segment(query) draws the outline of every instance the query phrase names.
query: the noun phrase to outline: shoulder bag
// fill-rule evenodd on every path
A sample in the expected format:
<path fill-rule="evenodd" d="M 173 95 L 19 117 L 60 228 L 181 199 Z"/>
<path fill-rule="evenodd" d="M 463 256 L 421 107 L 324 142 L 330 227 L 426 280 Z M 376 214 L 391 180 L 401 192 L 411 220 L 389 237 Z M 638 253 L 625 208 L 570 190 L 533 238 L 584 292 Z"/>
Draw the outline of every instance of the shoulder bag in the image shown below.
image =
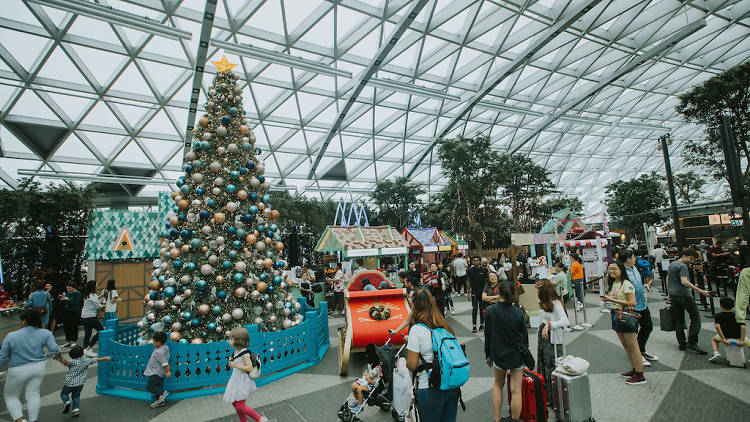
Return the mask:
<path fill-rule="evenodd" d="M 614 328 L 620 329 L 624 331 L 631 331 L 636 329 L 641 314 L 631 309 L 633 308 L 631 307 L 612 310 L 615 316 L 613 319 Z M 620 289 L 618 292 L 622 291 L 623 286 L 621 285 Z"/>

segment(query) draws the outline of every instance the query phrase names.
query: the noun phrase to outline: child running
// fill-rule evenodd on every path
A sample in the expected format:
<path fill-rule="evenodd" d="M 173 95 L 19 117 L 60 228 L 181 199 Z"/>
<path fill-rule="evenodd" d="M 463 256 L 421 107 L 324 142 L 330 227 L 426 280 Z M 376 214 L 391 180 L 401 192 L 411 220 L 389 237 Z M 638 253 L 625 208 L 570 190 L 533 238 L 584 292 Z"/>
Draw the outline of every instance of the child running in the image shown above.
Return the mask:
<path fill-rule="evenodd" d="M 80 412 L 80 397 L 83 386 L 87 378 L 89 366 L 95 363 L 106 360 L 111 360 L 110 356 L 106 357 L 96 358 L 84 357 L 84 350 L 82 346 L 75 346 L 70 349 L 69 353 L 70 361 L 61 358 L 59 361 L 69 368 L 68 369 L 60 395 L 64 405 L 62 413 L 65 414 L 70 413 L 72 405 L 72 416 L 78 416 Z"/>
<path fill-rule="evenodd" d="M 245 402 L 250 392 L 254 391 L 256 387 L 254 380 L 250 375 L 255 372 L 256 367 L 260 369 L 260 362 L 256 355 L 251 352 L 248 348 L 249 344 L 249 333 L 245 328 L 237 327 L 230 332 L 229 343 L 234 350 L 233 354 L 229 360 L 229 367 L 233 368 L 229 381 L 227 384 L 223 400 L 233 404 L 241 422 L 246 422 L 249 415 L 253 420 L 260 422 L 268 422 L 267 418 L 261 415 L 251 407 L 247 406 Z"/>

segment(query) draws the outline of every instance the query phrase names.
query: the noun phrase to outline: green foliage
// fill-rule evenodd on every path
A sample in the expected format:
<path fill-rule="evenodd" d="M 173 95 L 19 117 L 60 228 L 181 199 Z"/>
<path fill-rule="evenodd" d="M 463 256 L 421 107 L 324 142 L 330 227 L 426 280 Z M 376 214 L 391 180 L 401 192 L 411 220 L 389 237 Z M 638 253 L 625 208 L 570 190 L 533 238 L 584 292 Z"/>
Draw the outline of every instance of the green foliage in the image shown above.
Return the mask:
<path fill-rule="evenodd" d="M 525 232 L 538 231 L 542 224 L 544 215 L 541 208 L 543 197 L 556 192 L 554 183 L 549 178 L 550 172 L 532 161 L 528 156 L 520 154 L 502 154 L 500 158 L 500 163 L 497 169 L 499 184 L 501 191 L 501 203 L 509 208 L 514 222 L 516 231 Z"/>
<path fill-rule="evenodd" d="M 680 204 L 693 204 L 702 199 L 702 189 L 706 182 L 701 176 L 693 171 L 687 171 L 689 172 L 674 175 L 674 183 L 677 199 Z"/>
<path fill-rule="evenodd" d="M 642 232 L 642 222 L 651 225 L 660 223 L 663 219 L 660 209 L 667 205 L 667 198 L 666 189 L 662 181 L 662 177 L 653 173 L 628 180 L 621 180 L 606 186 L 607 198 L 605 202 L 608 212 L 612 218 L 611 228 L 621 228 L 625 230 L 630 238 Z"/>
<path fill-rule="evenodd" d="M 723 73 L 710 79 L 679 96 L 680 103 L 675 109 L 689 121 L 703 125 L 708 129 L 706 138 L 702 140 L 689 140 L 683 150 L 683 157 L 686 164 L 704 169 L 716 180 L 727 178 L 720 138 L 716 129 L 720 127 L 723 114 L 730 116 L 736 139 L 735 147 L 738 155 L 744 159 L 746 175 L 750 169 L 750 100 L 750 61 L 729 69 Z"/>
<path fill-rule="evenodd" d="M 321 200 L 307 197 L 298 193 L 292 194 L 285 192 L 271 192 L 272 203 L 282 216 L 277 223 L 282 234 L 282 240 L 291 256 L 290 245 L 290 236 L 296 234 L 300 247 L 300 258 L 304 259 L 311 263 L 315 263 L 322 258 L 312 250 L 322 235 L 327 225 L 333 224 L 336 213 L 337 203 L 331 200 Z M 290 255 L 290 265 L 301 265 L 300 261 L 294 262 Z"/>
<path fill-rule="evenodd" d="M 31 271 L 35 269 L 48 269 L 55 273 L 47 280 L 52 282 L 56 291 L 62 291 L 62 283 L 69 281 L 79 282 L 85 279 L 85 274 L 81 271 L 86 232 L 90 213 L 96 193 L 93 186 L 79 187 L 67 184 L 42 186 L 38 182 L 27 179 L 21 179 L 18 190 L 0 190 L 0 254 L 3 260 L 3 277 L 6 287 L 15 298 L 25 297 L 28 292 Z M 52 227 L 59 243 L 51 246 L 45 239 L 45 230 L 48 226 Z"/>
<path fill-rule="evenodd" d="M 378 182 L 370 196 L 376 205 L 377 209 L 377 214 L 373 216 L 373 221 L 379 225 L 390 225 L 400 230 L 406 226 L 411 219 L 410 217 L 421 210 L 423 203 L 418 197 L 426 192 L 424 187 L 420 183 L 411 182 L 405 177 L 399 177 L 394 180 L 382 180 Z"/>

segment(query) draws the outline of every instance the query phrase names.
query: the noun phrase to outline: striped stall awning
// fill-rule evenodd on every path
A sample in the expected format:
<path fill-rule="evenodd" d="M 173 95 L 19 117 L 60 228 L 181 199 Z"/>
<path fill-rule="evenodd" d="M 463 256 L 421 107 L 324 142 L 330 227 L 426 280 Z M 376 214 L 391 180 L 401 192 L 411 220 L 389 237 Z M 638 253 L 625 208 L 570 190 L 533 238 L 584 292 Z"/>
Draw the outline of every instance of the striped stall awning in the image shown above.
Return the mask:
<path fill-rule="evenodd" d="M 598 238 L 596 239 L 570 240 L 565 240 L 563 244 L 567 247 L 595 247 L 598 240 L 603 248 L 605 246 L 609 243 L 606 238 Z"/>

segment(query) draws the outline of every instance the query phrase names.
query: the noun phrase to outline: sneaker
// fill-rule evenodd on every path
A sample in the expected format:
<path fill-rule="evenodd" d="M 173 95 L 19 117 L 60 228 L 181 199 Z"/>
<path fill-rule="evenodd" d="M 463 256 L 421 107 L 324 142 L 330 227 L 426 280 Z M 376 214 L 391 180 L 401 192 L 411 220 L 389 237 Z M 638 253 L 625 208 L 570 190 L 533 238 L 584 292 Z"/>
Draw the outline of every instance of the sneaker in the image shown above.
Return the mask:
<path fill-rule="evenodd" d="M 631 385 L 636 385 L 645 384 L 646 382 L 645 376 L 641 373 L 635 372 L 635 374 L 631 377 L 625 380 L 626 384 Z"/>
<path fill-rule="evenodd" d="M 679 346 L 678 347 L 680 351 L 685 351 L 687 349 L 687 345 L 685 344 L 679 344 Z"/>
<path fill-rule="evenodd" d="M 633 368 L 633 370 L 619 374 L 622 375 L 620 376 L 627 379 L 630 378 L 635 375 L 635 371 Z"/>
<path fill-rule="evenodd" d="M 84 353 L 87 357 L 92 358 L 97 358 L 99 354 L 92 349 L 87 349 Z"/>
<path fill-rule="evenodd" d="M 475 326 L 473 326 L 472 331 L 472 333 L 477 333 L 477 327 Z"/>
<path fill-rule="evenodd" d="M 658 361 L 659 359 L 658 357 L 647 352 L 643 352 L 642 355 L 644 358 L 650 361 Z"/>
<path fill-rule="evenodd" d="M 481 323 L 479 328 L 480 332 L 482 330 L 484 330 L 484 325 L 482 324 Z"/>
<path fill-rule="evenodd" d="M 454 309 L 450 311 L 451 315 L 455 315 L 456 313 L 455 309 Z"/>
<path fill-rule="evenodd" d="M 563 328 L 564 332 L 572 332 L 573 330 L 573 329 L 569 327 L 565 327 Z"/>
<path fill-rule="evenodd" d="M 692 344 L 687 346 L 687 349 L 697 354 L 701 355 L 705 355 L 708 353 L 695 344 Z"/>
<path fill-rule="evenodd" d="M 77 408 L 76 408 L 72 410 L 72 416 L 75 417 L 79 416 L 80 412 L 81 411 Z"/>
<path fill-rule="evenodd" d="M 71 343 L 69 342 L 64 343 L 62 346 L 59 347 L 65 347 L 65 348 L 69 347 Z"/>
<path fill-rule="evenodd" d="M 714 362 L 717 358 L 721 357 L 721 354 L 718 352 L 714 352 L 712 356 L 707 360 L 710 362 Z"/>
<path fill-rule="evenodd" d="M 267 417 L 264 416 L 263 415 L 259 421 L 260 422 L 267 422 L 269 421 Z"/>
<path fill-rule="evenodd" d="M 645 367 L 650 367 L 652 365 L 650 361 L 649 361 L 644 357 L 642 355 L 642 365 Z"/>
<path fill-rule="evenodd" d="M 154 408 L 159 407 L 165 405 L 165 400 L 169 393 L 170 392 L 164 391 L 149 407 Z"/>
<path fill-rule="evenodd" d="M 71 409 L 72 402 L 69 400 L 65 402 L 64 407 L 62 413 L 65 414 L 69 413 Z"/>
<path fill-rule="evenodd" d="M 583 307 L 583 304 L 581 302 L 577 301 L 576 304 L 576 311 L 580 311 Z"/>

